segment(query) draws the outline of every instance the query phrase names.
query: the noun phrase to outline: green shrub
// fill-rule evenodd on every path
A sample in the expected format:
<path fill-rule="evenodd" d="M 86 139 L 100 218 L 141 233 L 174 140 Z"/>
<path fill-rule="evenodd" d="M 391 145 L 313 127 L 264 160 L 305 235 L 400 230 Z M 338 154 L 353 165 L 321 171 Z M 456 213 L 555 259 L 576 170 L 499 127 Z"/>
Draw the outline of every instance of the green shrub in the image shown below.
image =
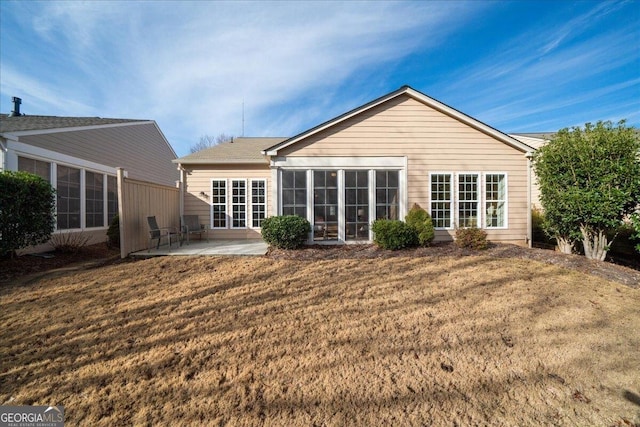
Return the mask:
<path fill-rule="evenodd" d="M 16 250 L 30 246 L 47 242 L 53 232 L 55 223 L 54 211 L 55 203 L 55 192 L 49 183 L 40 177 L 26 172 L 19 172 L 5 171 L 0 174 L 0 256 L 14 255 Z"/>
<path fill-rule="evenodd" d="M 119 220 L 119 216 L 115 215 L 111 222 L 107 232 L 107 246 L 110 248 L 120 248 L 120 239 Z"/>
<path fill-rule="evenodd" d="M 418 246 L 419 242 L 418 234 L 415 229 L 404 222 L 397 220 L 378 219 L 373 222 L 372 226 L 372 230 L 374 233 L 374 242 L 380 247 L 391 250 L 396 250 L 405 248 Z"/>
<path fill-rule="evenodd" d="M 405 218 L 405 222 L 415 230 L 418 236 L 420 246 L 428 246 L 433 240 L 435 236 L 434 228 L 432 219 L 428 212 L 416 204 L 415 203 Z"/>
<path fill-rule="evenodd" d="M 632 234 L 631 239 L 633 239 L 637 241 L 640 240 L 640 213 L 636 212 L 631 217 L 631 223 L 634 230 L 634 233 Z M 640 243 L 637 243 L 635 246 L 636 251 L 640 252 Z"/>
<path fill-rule="evenodd" d="M 476 227 L 470 227 L 468 228 L 457 228 L 455 235 L 455 242 L 458 247 L 465 248 L 470 248 L 476 250 L 483 250 L 488 248 L 487 233 L 483 230 Z"/>
<path fill-rule="evenodd" d="M 295 249 L 301 247 L 306 242 L 311 229 L 310 223 L 306 219 L 296 215 L 286 215 L 284 216 L 273 216 L 265 219 L 262 223 L 262 236 L 265 241 L 271 245 L 283 249 Z"/>

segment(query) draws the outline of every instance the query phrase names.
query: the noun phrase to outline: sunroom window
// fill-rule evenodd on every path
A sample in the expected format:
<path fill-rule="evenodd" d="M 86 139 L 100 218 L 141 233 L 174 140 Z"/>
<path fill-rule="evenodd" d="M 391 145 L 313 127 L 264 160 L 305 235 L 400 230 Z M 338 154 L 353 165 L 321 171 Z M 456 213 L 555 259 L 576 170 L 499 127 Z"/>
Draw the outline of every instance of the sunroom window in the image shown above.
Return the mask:
<path fill-rule="evenodd" d="M 368 170 L 358 170 L 350 171 L 348 170 L 344 172 L 345 178 L 345 200 L 346 222 L 346 232 L 345 234 L 346 240 L 368 240 L 369 236 L 369 195 Z"/>
<path fill-rule="evenodd" d="M 398 171 L 377 170 L 375 173 L 376 179 L 376 219 L 386 219 L 397 220 L 398 218 L 399 202 L 399 175 Z"/>
<path fill-rule="evenodd" d="M 306 171 L 283 170 L 281 174 L 282 184 L 282 215 L 297 215 L 306 218 L 307 194 Z"/>

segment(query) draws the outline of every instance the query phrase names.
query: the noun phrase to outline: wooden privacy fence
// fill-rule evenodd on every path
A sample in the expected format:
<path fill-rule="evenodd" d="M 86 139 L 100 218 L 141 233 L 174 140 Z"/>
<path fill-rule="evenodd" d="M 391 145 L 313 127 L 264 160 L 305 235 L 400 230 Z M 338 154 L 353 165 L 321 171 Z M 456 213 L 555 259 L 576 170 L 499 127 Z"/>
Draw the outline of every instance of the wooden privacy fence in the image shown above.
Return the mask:
<path fill-rule="evenodd" d="M 147 222 L 147 216 L 155 216 L 160 227 L 179 227 L 180 195 L 178 188 L 125 178 L 123 169 L 118 168 L 118 203 L 120 223 L 120 245 L 121 257 L 124 258 L 133 252 L 147 249 L 149 242 L 149 234 Z"/>

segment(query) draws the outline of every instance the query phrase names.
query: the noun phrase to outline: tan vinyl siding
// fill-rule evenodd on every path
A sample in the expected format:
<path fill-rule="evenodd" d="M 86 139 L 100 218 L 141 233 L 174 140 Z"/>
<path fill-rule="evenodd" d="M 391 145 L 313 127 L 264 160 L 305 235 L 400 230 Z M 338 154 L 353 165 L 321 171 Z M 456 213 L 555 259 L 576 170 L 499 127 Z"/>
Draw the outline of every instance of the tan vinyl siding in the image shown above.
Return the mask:
<path fill-rule="evenodd" d="M 279 151 L 280 156 L 297 157 L 336 156 L 342 157 L 371 156 L 377 157 L 407 156 L 407 209 L 416 203 L 429 210 L 429 172 L 479 172 L 505 172 L 508 177 L 508 229 L 494 230 L 488 229 L 489 239 L 523 243 L 527 234 L 527 160 L 524 153 L 494 138 L 424 104 L 406 95 L 401 95 L 363 113 Z M 439 232 L 440 237 L 444 237 L 452 232 Z"/>
<path fill-rule="evenodd" d="M 138 124 L 130 124 L 119 126 L 112 126 L 82 130 L 68 131 L 20 136 L 20 142 L 78 158 L 113 167 L 122 167 L 127 171 L 130 178 L 154 182 L 166 185 L 175 185 L 179 175 L 175 165 L 171 163 L 175 156 L 172 149 L 166 143 L 161 133 L 153 122 L 146 122 Z"/>
<path fill-rule="evenodd" d="M 248 198 L 250 195 L 250 179 L 266 179 L 267 211 L 267 217 L 272 215 L 271 208 L 271 192 L 272 188 L 270 167 L 266 165 L 227 165 L 203 166 L 199 165 L 188 173 L 186 178 L 184 208 L 185 214 L 198 215 L 201 222 L 211 224 L 211 179 L 247 179 Z M 260 230 L 249 228 L 240 230 L 230 229 L 222 230 L 216 229 L 209 232 L 211 238 L 224 239 L 249 238 L 261 238 Z M 199 195 L 203 191 L 207 196 Z"/>
<path fill-rule="evenodd" d="M 120 235 L 124 237 L 121 244 L 121 250 L 123 257 L 133 252 L 148 248 L 149 242 L 149 229 L 147 221 L 147 216 L 155 216 L 159 227 L 179 227 L 179 191 L 176 187 L 158 185 L 153 183 L 134 180 L 126 177 L 122 182 L 119 197 L 121 201 L 119 208 L 119 212 L 122 230 Z"/>

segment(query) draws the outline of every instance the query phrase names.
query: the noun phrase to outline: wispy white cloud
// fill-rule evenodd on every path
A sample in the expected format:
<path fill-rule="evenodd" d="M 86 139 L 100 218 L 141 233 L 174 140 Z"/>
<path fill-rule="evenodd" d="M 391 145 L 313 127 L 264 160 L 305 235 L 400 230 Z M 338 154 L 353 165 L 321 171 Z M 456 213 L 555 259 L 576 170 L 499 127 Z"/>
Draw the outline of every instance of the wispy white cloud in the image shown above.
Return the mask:
<path fill-rule="evenodd" d="M 52 74 L 74 73 L 73 79 L 62 83 L 52 75 L 55 87 L 41 81 L 39 89 L 50 99 L 72 96 L 81 104 L 92 105 L 87 111 L 98 109 L 105 115 L 157 119 L 179 152 L 184 152 L 203 133 L 241 133 L 242 104 L 244 100 L 247 133 L 262 134 L 273 131 L 279 134 L 295 132 L 318 112 L 313 105 L 298 106 L 305 111 L 272 113 L 274 107 L 293 100 L 322 95 L 325 105 L 334 99 L 330 90 L 372 65 L 395 61 L 429 44 L 435 45 L 486 5 L 478 3 L 362 2 L 328 3 L 324 2 L 274 3 L 252 2 L 45 2 L 29 8 L 31 29 L 45 45 L 61 50 L 56 56 L 64 56 L 68 62 L 65 66 L 51 66 Z M 333 109 L 344 110 L 332 104 Z"/>
<path fill-rule="evenodd" d="M 512 130 L 538 130 L 535 126 L 573 120 L 566 110 L 573 109 L 577 119 L 588 108 L 609 117 L 626 105 L 629 110 L 639 106 L 622 97 L 615 108 L 600 108 L 596 101 L 640 90 L 637 79 L 608 80 L 601 77 L 638 64 L 637 31 L 629 26 L 599 27 L 608 17 L 629 6 L 623 2 L 586 3 L 579 7 L 561 9 L 567 16 L 550 15 L 520 32 L 513 32 L 498 45 L 486 47 L 489 54 L 474 62 L 462 61 L 457 68 L 433 68 L 420 75 L 423 66 L 455 49 L 465 49 L 467 41 L 456 39 L 479 22 L 518 6 L 519 2 L 178 2 L 0 2 L 1 35 L 0 90 L 3 103 L 12 95 L 24 95 L 23 108 L 45 114 L 86 115 L 156 119 L 178 153 L 184 155 L 202 134 L 241 134 L 244 101 L 245 134 L 287 136 L 310 127 L 397 88 L 395 72 L 412 78 L 405 82 L 497 127 Z"/>

